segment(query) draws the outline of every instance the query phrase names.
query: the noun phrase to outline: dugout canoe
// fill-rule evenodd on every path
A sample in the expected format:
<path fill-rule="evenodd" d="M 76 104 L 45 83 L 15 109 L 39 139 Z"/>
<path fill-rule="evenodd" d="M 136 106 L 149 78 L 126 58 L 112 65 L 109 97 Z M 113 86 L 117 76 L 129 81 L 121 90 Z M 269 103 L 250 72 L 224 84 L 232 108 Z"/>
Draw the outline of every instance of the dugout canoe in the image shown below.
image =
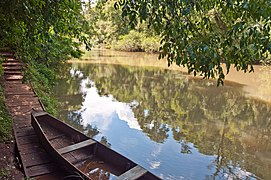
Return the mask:
<path fill-rule="evenodd" d="M 116 152 L 110 148 L 91 138 L 47 113 L 45 112 L 39 112 L 33 111 L 31 114 L 31 123 L 41 143 L 47 152 L 54 158 L 56 162 L 60 164 L 70 173 L 78 179 L 98 179 L 105 180 L 109 179 L 126 180 L 154 180 L 161 179 L 145 169 L 122 155 Z"/>

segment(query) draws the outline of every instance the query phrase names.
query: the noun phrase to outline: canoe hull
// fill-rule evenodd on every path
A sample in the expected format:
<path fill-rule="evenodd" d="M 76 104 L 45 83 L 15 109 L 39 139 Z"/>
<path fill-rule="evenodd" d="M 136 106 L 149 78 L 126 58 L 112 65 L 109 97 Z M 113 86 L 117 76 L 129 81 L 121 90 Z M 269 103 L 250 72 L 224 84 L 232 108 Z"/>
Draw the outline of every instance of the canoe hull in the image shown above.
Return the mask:
<path fill-rule="evenodd" d="M 57 162 L 63 166 L 66 171 L 70 172 L 74 177 L 79 175 L 81 179 L 128 179 L 161 179 L 159 178 L 143 168 L 132 161 L 102 144 L 92 139 L 84 134 L 52 116 L 45 112 L 32 112 L 31 117 L 31 123 L 41 143 L 46 150 L 55 160 Z"/>

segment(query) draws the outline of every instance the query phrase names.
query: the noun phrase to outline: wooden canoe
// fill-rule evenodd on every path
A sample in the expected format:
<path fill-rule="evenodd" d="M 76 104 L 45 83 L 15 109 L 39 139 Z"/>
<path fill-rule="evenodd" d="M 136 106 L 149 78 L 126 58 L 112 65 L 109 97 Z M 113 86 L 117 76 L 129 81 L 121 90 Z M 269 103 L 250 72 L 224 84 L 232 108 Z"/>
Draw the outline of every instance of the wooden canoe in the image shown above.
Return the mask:
<path fill-rule="evenodd" d="M 31 123 L 41 143 L 47 152 L 54 158 L 56 162 L 60 164 L 69 172 L 79 179 L 107 179 L 128 180 L 139 179 L 154 180 L 161 179 L 127 158 L 109 148 L 68 125 L 45 112 L 37 112 L 33 111 L 31 115 Z"/>

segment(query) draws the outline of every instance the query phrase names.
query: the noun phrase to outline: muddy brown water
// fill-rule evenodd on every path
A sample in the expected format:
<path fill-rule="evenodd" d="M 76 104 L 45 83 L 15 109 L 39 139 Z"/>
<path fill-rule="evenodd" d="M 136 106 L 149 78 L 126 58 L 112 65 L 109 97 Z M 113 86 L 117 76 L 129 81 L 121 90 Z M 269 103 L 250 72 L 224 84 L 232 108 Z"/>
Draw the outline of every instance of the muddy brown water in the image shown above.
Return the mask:
<path fill-rule="evenodd" d="M 186 70 L 176 66 L 167 67 L 166 61 L 162 60 L 158 61 L 156 55 L 140 53 L 128 53 L 104 50 L 93 50 L 79 60 L 71 60 L 68 69 L 63 73 L 55 91 L 56 95 L 61 103 L 61 113 L 60 117 L 73 126 L 119 152 L 164 179 L 271 179 L 271 84 L 270 80 L 271 74 L 271 67 L 255 66 L 255 73 L 247 74 L 240 72 L 232 71 L 226 77 L 225 87 L 216 87 L 216 80 L 204 80 L 187 75 Z"/>

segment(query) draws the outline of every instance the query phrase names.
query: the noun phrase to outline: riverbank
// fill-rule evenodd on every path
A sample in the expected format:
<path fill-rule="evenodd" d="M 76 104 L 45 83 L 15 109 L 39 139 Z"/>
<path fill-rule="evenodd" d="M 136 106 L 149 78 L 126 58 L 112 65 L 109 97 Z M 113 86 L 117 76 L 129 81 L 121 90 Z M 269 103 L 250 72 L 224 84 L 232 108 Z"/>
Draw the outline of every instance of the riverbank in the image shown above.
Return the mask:
<path fill-rule="evenodd" d="M 174 64 L 168 67 L 166 59 L 158 60 L 158 55 L 154 54 L 138 52 L 126 52 L 118 51 L 103 49 L 94 49 L 91 51 L 87 52 L 82 58 L 78 59 L 74 59 L 67 61 L 70 63 L 79 63 L 108 64 L 123 65 L 132 66 L 149 67 L 180 71 L 182 74 L 187 75 L 191 78 L 196 78 L 203 79 L 199 76 L 188 75 L 187 68 L 181 67 Z M 224 84 L 227 85 L 232 83 L 232 82 L 240 84 L 247 95 L 264 101 L 271 102 L 271 82 L 269 81 L 271 78 L 271 66 L 254 65 L 254 72 L 250 73 L 245 73 L 241 71 L 236 71 L 232 66 L 230 70 L 229 74 L 226 75 Z M 223 66 L 225 73 L 227 67 Z M 93 58 L 94 55 L 100 58 Z M 216 80 L 210 80 L 215 83 L 216 83 Z"/>

